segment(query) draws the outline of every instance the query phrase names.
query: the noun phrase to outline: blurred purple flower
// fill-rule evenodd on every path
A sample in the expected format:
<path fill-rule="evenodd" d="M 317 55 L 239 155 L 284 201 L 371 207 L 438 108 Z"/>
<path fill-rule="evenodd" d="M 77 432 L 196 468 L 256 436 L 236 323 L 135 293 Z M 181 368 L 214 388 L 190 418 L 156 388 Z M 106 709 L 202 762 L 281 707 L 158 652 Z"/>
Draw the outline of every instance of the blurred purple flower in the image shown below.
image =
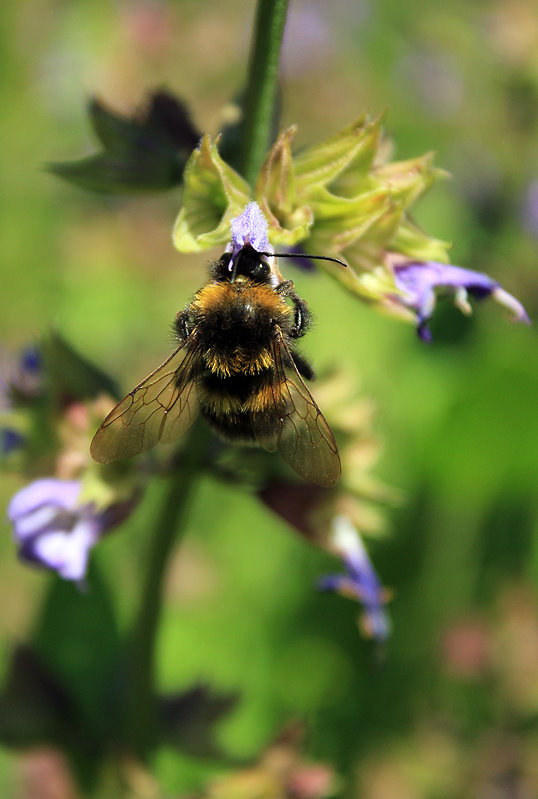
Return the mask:
<path fill-rule="evenodd" d="M 20 353 L 19 363 L 21 371 L 27 374 L 32 374 L 41 373 L 42 367 L 42 354 L 36 346 L 28 346 Z"/>
<path fill-rule="evenodd" d="M 294 255 L 292 262 L 296 267 L 306 272 L 315 272 L 316 268 L 313 262 L 305 253 L 300 244 L 287 248 L 288 252 Z"/>
<path fill-rule="evenodd" d="M 22 448 L 26 441 L 25 437 L 15 429 L 7 427 L 2 427 L 0 430 L 0 456 L 5 456 Z"/>
<path fill-rule="evenodd" d="M 362 604 L 363 610 L 361 625 L 366 635 L 379 641 L 385 641 L 390 633 L 390 621 L 384 607 L 388 596 L 380 582 L 367 553 L 361 538 L 348 516 L 338 515 L 333 521 L 333 530 L 331 538 L 332 549 L 342 557 L 347 573 L 322 577 L 318 582 L 318 587 L 322 590 L 331 590 L 358 601 Z"/>
<path fill-rule="evenodd" d="M 465 313 L 471 313 L 471 308 L 468 301 L 468 294 L 478 299 L 491 295 L 495 300 L 509 309 L 514 314 L 514 321 L 520 321 L 529 324 L 530 320 L 524 308 L 518 300 L 503 289 L 497 281 L 482 273 L 443 263 L 430 261 L 426 262 L 410 262 L 393 266 L 394 278 L 397 287 L 403 292 L 403 296 L 394 298 L 416 312 L 418 334 L 425 341 L 432 340 L 427 325 L 436 305 L 436 289 L 450 289 L 454 291 L 456 305 Z"/>
<path fill-rule="evenodd" d="M 12 354 L 4 351 L 0 355 L 0 409 L 10 409 L 20 401 L 33 400 L 41 393 L 43 378 L 42 358 L 40 350 L 35 346 L 28 346 L 20 352 L 18 358 L 14 358 Z"/>
<path fill-rule="evenodd" d="M 38 479 L 20 490 L 13 498 L 8 508 L 8 516 L 13 525 L 15 539 L 21 559 L 55 571 L 63 578 L 82 584 L 87 569 L 89 553 L 104 531 L 104 516 L 96 513 L 93 505 L 81 505 L 78 501 L 81 486 L 79 481 L 63 481 L 52 478 Z"/>

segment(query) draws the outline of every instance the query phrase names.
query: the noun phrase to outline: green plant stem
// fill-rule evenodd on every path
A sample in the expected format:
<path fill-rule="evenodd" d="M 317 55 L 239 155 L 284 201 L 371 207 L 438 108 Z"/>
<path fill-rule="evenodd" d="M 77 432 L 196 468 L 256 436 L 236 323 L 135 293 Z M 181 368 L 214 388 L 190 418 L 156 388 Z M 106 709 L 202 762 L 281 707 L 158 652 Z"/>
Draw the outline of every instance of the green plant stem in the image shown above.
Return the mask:
<path fill-rule="evenodd" d="M 280 53 L 287 12 L 288 0 L 259 0 L 256 13 L 255 28 L 250 57 L 248 77 L 244 105 L 244 119 L 242 131 L 242 160 L 241 171 L 248 183 L 252 186 L 261 167 L 266 154 L 271 144 L 271 133 L 276 94 Z"/>
<path fill-rule="evenodd" d="M 156 672 L 155 647 L 163 600 L 163 584 L 171 554 L 185 529 L 205 454 L 209 431 L 202 422 L 193 427 L 185 443 L 180 469 L 169 478 L 161 509 L 151 535 L 144 573 L 140 604 L 134 623 L 127 667 L 129 675 L 125 729 L 125 737 L 135 754 L 145 760 L 158 741 L 156 697 Z"/>

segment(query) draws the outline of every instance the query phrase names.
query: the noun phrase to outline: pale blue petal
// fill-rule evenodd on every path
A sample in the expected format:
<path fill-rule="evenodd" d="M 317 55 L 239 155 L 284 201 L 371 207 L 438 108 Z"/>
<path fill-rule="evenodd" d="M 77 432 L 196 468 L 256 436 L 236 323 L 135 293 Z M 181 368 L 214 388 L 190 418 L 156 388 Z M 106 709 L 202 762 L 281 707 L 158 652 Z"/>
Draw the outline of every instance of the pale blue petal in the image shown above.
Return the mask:
<path fill-rule="evenodd" d="M 12 499 L 7 512 L 9 520 L 14 521 L 21 516 L 31 512 L 43 505 L 52 505 L 59 508 L 70 509 L 74 507 L 80 490 L 80 483 L 76 481 L 63 481 L 52 478 L 44 478 L 33 482 L 21 489 Z"/>
<path fill-rule="evenodd" d="M 33 559 L 50 569 L 55 571 L 64 579 L 80 582 L 86 574 L 90 550 L 99 538 L 99 527 L 91 518 L 81 518 L 71 531 L 54 531 L 37 537 L 33 549 Z"/>

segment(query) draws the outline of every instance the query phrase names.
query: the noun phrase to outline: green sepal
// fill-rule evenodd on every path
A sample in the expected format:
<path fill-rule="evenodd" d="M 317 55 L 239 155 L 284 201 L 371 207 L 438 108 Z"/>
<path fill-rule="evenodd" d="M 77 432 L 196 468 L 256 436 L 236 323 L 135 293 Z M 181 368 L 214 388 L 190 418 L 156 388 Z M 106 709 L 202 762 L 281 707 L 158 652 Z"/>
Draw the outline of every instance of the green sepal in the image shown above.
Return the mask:
<path fill-rule="evenodd" d="M 266 198 L 260 198 L 258 203 L 268 223 L 268 233 L 270 241 L 273 245 L 280 246 L 291 247 L 302 241 L 309 236 L 309 232 L 313 222 L 313 215 L 311 209 L 307 206 L 301 206 L 297 208 L 291 213 L 286 216 L 284 227 L 269 205 Z"/>
<path fill-rule="evenodd" d="M 294 166 L 292 156 L 291 146 L 297 127 L 293 126 L 281 133 L 269 152 L 263 164 L 256 182 L 254 194 L 256 200 L 266 198 L 275 215 L 281 219 L 292 212 L 295 199 L 295 183 Z"/>
<path fill-rule="evenodd" d="M 319 189 L 317 199 L 312 203 L 315 219 L 309 246 L 315 252 L 344 253 L 356 241 L 368 237 L 369 231 L 373 228 L 393 210 L 394 205 L 388 192 L 384 189 L 364 194 L 351 200 L 335 197 L 323 189 Z M 319 266 L 324 266 L 322 261 Z"/>
<path fill-rule="evenodd" d="M 389 189 L 393 198 L 403 203 L 406 208 L 412 205 L 432 184 L 435 180 L 441 177 L 447 177 L 448 173 L 432 165 L 436 154 L 431 152 L 422 156 L 404 161 L 388 163 L 376 169 L 371 178 Z"/>
<path fill-rule="evenodd" d="M 403 207 L 394 201 L 385 190 L 363 196 L 364 205 L 361 214 L 357 213 L 347 219 L 341 216 L 320 221 L 314 225 L 312 239 L 316 242 L 316 246 L 332 247 L 331 252 L 341 253 L 345 261 L 356 268 L 369 269 L 381 262 L 383 250 L 396 232 L 403 216 Z M 320 266 L 324 267 L 324 262 L 320 262 Z"/>
<path fill-rule="evenodd" d="M 216 143 L 211 143 L 210 137 L 206 135 L 202 139 L 199 146 L 192 154 L 185 168 L 184 179 L 183 205 L 174 225 L 173 238 L 174 245 L 180 252 L 199 252 L 217 245 L 226 243 L 230 237 L 230 221 L 240 214 L 250 199 L 250 188 L 243 178 L 220 157 Z"/>
<path fill-rule="evenodd" d="M 347 248 L 343 254 L 344 259 L 353 267 L 362 271 L 368 271 L 383 263 L 386 251 L 390 242 L 396 233 L 402 221 L 404 212 L 401 205 L 390 202 L 385 211 L 376 218 L 368 228 L 364 236 L 358 238 Z"/>
<path fill-rule="evenodd" d="M 402 293 L 395 284 L 393 276 L 384 266 L 378 266 L 370 271 L 362 271 L 358 274 L 350 264 L 347 268 L 342 268 L 335 264 L 329 262 L 324 265 L 324 271 L 334 279 L 344 288 L 355 297 L 385 314 L 411 324 L 416 324 L 416 315 L 412 310 L 401 304 L 398 299 Z"/>
<path fill-rule="evenodd" d="M 399 227 L 390 243 L 389 250 L 403 254 L 418 261 L 435 261 L 447 264 L 449 260 L 447 252 L 451 247 L 450 243 L 430 236 L 422 231 L 414 224 L 409 219 L 405 219 Z"/>
<path fill-rule="evenodd" d="M 293 126 L 280 134 L 268 154 L 257 179 L 254 195 L 268 223 L 268 233 L 272 244 L 291 247 L 307 237 L 313 221 L 313 215 L 309 206 L 295 203 L 295 177 L 291 146 L 297 127 Z"/>
<path fill-rule="evenodd" d="M 380 120 L 371 122 L 365 114 L 337 134 L 328 138 L 319 144 L 307 147 L 294 158 L 295 175 L 297 196 L 308 196 L 312 188 L 331 184 L 352 166 L 354 171 L 361 177 L 370 169 L 377 150 L 380 133 Z M 346 196 L 356 193 L 352 179 L 351 184 L 345 180 L 341 187 L 346 186 Z"/>

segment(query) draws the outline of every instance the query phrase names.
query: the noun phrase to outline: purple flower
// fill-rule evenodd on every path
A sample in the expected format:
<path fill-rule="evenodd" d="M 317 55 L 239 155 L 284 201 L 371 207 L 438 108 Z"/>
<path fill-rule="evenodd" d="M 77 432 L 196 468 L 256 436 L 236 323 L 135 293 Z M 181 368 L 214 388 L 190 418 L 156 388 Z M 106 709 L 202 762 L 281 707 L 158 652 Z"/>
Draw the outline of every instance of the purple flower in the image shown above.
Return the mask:
<path fill-rule="evenodd" d="M 89 553 L 102 534 L 104 526 L 103 515 L 97 515 L 92 504 L 79 504 L 78 498 L 81 486 L 79 481 L 63 481 L 51 478 L 36 480 L 19 491 L 13 498 L 8 508 L 8 516 L 13 525 L 15 539 L 21 559 L 55 571 L 63 578 L 82 584 L 87 569 Z"/>
<path fill-rule="evenodd" d="M 231 220 L 232 250 L 232 256 L 229 267 L 231 272 L 234 259 L 238 253 L 246 244 L 250 244 L 257 252 L 272 252 L 272 248 L 269 242 L 267 233 L 268 227 L 266 220 L 262 212 L 257 203 L 253 201 L 247 205 L 240 215 Z"/>
<path fill-rule="evenodd" d="M 43 385 L 43 375 L 42 358 L 40 350 L 34 346 L 29 346 L 20 352 L 19 356 L 15 359 L 12 354 L 5 351 L 0 352 L 0 409 L 11 409 L 14 405 L 35 399 L 41 393 Z"/>
<path fill-rule="evenodd" d="M 27 374 L 40 374 L 42 370 L 42 355 L 39 349 L 35 346 L 28 346 L 20 353 L 19 364 L 20 370 Z"/>
<path fill-rule="evenodd" d="M 317 584 L 321 590 L 331 590 L 358 601 L 363 605 L 361 623 L 364 633 L 380 642 L 386 640 L 390 633 L 390 621 L 384 608 L 387 598 L 387 593 L 381 584 L 369 558 L 361 538 L 348 517 L 339 514 L 333 521 L 333 529 L 331 539 L 331 548 L 342 557 L 347 573 L 322 577 Z"/>
<path fill-rule="evenodd" d="M 468 294 L 479 299 L 491 295 L 495 300 L 509 309 L 514 314 L 514 321 L 530 322 L 525 310 L 519 301 L 503 289 L 497 281 L 482 273 L 451 265 L 430 261 L 426 262 L 411 262 L 393 265 L 395 285 L 403 292 L 403 296 L 393 298 L 402 303 L 416 312 L 418 334 L 425 341 L 431 340 L 431 333 L 426 327 L 436 305 L 436 289 L 454 290 L 455 304 L 465 313 L 471 313 L 471 308 L 468 299 Z"/>
<path fill-rule="evenodd" d="M 25 437 L 15 429 L 8 427 L 2 427 L 0 430 L 0 456 L 6 456 L 22 448 L 26 442 Z"/>

